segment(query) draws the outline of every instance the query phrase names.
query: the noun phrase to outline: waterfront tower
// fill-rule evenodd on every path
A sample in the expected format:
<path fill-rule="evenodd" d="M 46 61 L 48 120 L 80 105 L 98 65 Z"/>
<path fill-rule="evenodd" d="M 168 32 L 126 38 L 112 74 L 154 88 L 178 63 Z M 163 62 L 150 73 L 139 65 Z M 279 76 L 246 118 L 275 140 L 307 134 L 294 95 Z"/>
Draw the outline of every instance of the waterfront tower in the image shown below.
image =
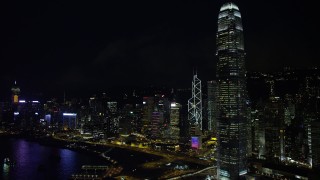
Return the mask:
<path fill-rule="evenodd" d="M 217 82 L 218 90 L 217 99 L 218 115 L 217 119 L 218 123 L 217 127 L 218 147 L 218 156 L 217 171 L 219 179 L 236 179 L 247 172 L 246 162 L 248 138 L 247 133 L 248 132 L 246 113 L 247 113 L 246 106 L 247 95 L 246 91 L 245 58 L 243 30 L 241 15 L 238 6 L 232 2 L 228 2 L 221 6 L 218 18 L 218 27 L 216 44 L 217 48 L 216 54 L 218 59 L 217 66 Z"/>
<path fill-rule="evenodd" d="M 62 125 L 63 130 L 70 130 L 68 129 L 75 130 L 77 127 L 77 114 L 75 113 L 63 113 L 63 117 L 62 121 L 63 127 Z"/>

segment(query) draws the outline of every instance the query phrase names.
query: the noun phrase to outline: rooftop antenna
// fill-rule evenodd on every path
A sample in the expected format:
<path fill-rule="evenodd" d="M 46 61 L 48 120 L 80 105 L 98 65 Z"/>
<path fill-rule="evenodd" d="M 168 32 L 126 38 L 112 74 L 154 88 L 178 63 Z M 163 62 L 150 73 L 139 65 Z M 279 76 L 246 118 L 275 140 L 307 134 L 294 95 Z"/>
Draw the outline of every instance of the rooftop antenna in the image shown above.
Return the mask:
<path fill-rule="evenodd" d="M 197 67 L 194 67 L 193 70 L 193 75 L 196 75 L 197 77 Z"/>

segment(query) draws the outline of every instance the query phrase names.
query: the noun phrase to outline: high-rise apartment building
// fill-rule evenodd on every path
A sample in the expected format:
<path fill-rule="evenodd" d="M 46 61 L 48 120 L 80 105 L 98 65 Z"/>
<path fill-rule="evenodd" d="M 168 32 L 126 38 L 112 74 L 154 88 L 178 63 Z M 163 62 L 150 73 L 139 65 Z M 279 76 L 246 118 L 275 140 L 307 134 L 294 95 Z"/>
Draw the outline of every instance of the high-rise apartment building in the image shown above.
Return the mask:
<path fill-rule="evenodd" d="M 246 164 L 248 137 L 247 119 L 246 114 L 247 113 L 246 106 L 247 94 L 246 92 L 245 57 L 243 31 L 241 16 L 238 6 L 233 3 L 229 2 L 222 5 L 218 16 L 217 47 L 216 54 L 218 58 L 217 69 L 217 77 L 218 93 L 217 97 L 218 113 L 218 165 L 218 169 L 217 170 L 219 179 L 236 179 L 241 175 L 246 174 L 247 170 Z"/>

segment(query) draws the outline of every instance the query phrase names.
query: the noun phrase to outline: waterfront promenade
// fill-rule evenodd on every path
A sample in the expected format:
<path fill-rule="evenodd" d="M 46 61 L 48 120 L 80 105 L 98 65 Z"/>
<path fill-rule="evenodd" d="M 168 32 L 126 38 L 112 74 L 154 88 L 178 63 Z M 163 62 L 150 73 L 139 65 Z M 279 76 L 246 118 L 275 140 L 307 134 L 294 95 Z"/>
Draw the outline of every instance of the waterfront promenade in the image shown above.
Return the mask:
<path fill-rule="evenodd" d="M 56 146 L 82 152 L 88 153 L 101 158 L 108 162 L 112 168 L 122 169 L 119 171 L 114 171 L 108 174 L 109 177 L 112 177 L 117 179 L 121 177 L 127 177 L 127 179 L 155 178 L 160 179 L 165 179 L 195 172 L 212 165 L 212 162 L 191 157 L 181 154 L 173 152 L 163 152 L 146 148 L 133 147 L 129 145 L 112 143 L 110 142 L 105 142 L 77 141 L 66 138 L 61 138 L 62 136 L 56 135 L 51 137 L 33 138 L 29 139 L 47 146 Z M 179 164 L 184 164 L 189 167 L 186 169 L 180 170 L 167 166 L 167 164 L 173 164 L 177 162 Z M 24 136 L 12 135 L 5 135 L 8 136 L 22 137 Z"/>

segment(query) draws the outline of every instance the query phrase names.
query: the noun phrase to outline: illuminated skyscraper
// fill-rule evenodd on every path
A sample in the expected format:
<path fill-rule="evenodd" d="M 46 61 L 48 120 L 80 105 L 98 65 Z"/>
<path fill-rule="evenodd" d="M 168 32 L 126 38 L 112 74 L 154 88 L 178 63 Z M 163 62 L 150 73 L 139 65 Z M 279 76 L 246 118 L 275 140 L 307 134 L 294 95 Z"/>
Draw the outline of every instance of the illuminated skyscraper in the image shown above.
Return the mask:
<path fill-rule="evenodd" d="M 284 147 L 285 125 L 284 116 L 285 118 L 284 110 L 284 106 L 282 101 L 279 97 L 271 96 L 267 102 L 264 108 L 264 112 L 263 116 L 264 120 L 265 150 L 265 157 L 269 160 L 275 159 L 276 160 L 284 160 Z M 292 140 L 296 142 L 294 144 L 298 142 L 300 138 L 297 137 Z M 298 152 L 298 148 L 297 148 L 293 151 Z M 297 132 L 293 133 L 299 134 L 298 130 Z M 290 140 L 291 137 L 288 137 L 288 140 Z M 301 139 L 300 142 L 302 141 Z"/>
<path fill-rule="evenodd" d="M 312 122 L 310 127 L 311 145 L 311 149 L 312 161 L 311 159 L 312 168 L 315 169 L 319 170 L 320 168 L 320 122 L 314 121 L 316 122 Z"/>
<path fill-rule="evenodd" d="M 77 114 L 75 113 L 63 113 L 62 126 L 63 129 L 65 130 L 69 129 L 73 129 L 73 130 L 77 128 Z"/>
<path fill-rule="evenodd" d="M 152 113 L 153 111 L 155 106 L 155 102 L 154 97 L 143 97 L 143 106 L 142 110 L 143 114 L 141 128 L 141 133 L 145 135 L 146 136 L 150 136 L 151 128 Z"/>
<path fill-rule="evenodd" d="M 15 85 L 11 88 L 12 94 L 12 103 L 17 104 L 19 101 L 20 89 L 17 85 L 16 80 L 14 84 Z"/>
<path fill-rule="evenodd" d="M 247 95 L 246 90 L 245 57 L 242 22 L 241 19 L 241 15 L 238 6 L 231 2 L 227 2 L 221 6 L 218 18 L 217 45 L 217 50 L 216 54 L 218 58 L 217 69 L 217 77 L 218 93 L 217 97 L 218 113 L 218 156 L 218 179 L 236 179 L 241 175 L 246 174 L 247 170 L 246 166 L 247 146 L 248 141 L 247 134 L 246 101 Z"/>
<path fill-rule="evenodd" d="M 209 81 L 207 82 L 208 94 L 208 129 L 211 133 L 212 131 L 215 136 L 216 132 L 217 116 L 217 108 L 216 106 L 218 104 L 216 103 L 217 99 L 217 85 L 216 81 Z"/>
<path fill-rule="evenodd" d="M 170 139 L 174 142 L 178 142 L 179 140 L 180 130 L 179 125 L 180 117 L 180 113 L 181 105 L 179 103 L 173 102 L 172 101 L 170 108 Z"/>
<path fill-rule="evenodd" d="M 192 96 L 188 101 L 188 120 L 190 124 L 190 135 L 193 136 L 197 136 L 201 135 L 202 125 L 202 96 L 201 85 L 201 81 L 197 76 L 197 74 L 196 73 L 193 77 L 192 86 Z"/>

